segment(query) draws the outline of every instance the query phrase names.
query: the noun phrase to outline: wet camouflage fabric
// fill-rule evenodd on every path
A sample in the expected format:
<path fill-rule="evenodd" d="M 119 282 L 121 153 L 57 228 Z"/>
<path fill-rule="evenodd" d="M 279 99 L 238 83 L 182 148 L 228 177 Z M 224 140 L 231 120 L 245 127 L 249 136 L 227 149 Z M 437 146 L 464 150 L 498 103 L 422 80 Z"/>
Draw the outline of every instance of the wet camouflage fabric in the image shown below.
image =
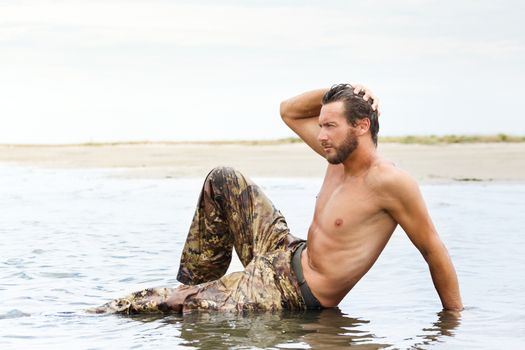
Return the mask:
<path fill-rule="evenodd" d="M 125 297 L 113 300 L 99 307 L 88 309 L 87 312 L 94 313 L 117 313 L 126 314 L 149 313 L 156 313 L 169 312 L 170 308 L 165 303 L 166 299 L 174 292 L 176 288 L 168 288 L 161 287 L 157 288 L 150 288 L 135 292 Z"/>
<path fill-rule="evenodd" d="M 244 311 L 275 311 L 284 309 L 295 310 L 305 309 L 305 305 L 296 279 L 291 267 L 292 255 L 299 243 L 304 242 L 290 234 L 285 219 L 264 194 L 260 188 L 234 169 L 221 167 L 212 170 L 205 180 L 198 204 L 182 254 L 177 279 L 187 285 L 176 288 L 150 288 L 110 302 L 90 311 L 97 312 L 115 312 L 128 314 L 154 312 L 201 310 Z M 233 247 L 236 251 L 245 270 L 224 276 L 231 262 Z M 172 295 L 182 297 L 180 308 L 168 307 L 165 302 Z"/>

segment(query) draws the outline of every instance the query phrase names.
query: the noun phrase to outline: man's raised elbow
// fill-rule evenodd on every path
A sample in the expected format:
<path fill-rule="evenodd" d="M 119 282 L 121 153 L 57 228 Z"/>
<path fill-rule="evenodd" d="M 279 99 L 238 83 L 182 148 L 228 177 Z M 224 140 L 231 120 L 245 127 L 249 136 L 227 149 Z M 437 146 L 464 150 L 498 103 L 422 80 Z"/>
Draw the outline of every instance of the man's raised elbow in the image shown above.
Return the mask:
<path fill-rule="evenodd" d="M 289 101 L 287 100 L 280 102 L 280 114 L 282 119 L 284 120 L 288 118 L 289 118 Z"/>

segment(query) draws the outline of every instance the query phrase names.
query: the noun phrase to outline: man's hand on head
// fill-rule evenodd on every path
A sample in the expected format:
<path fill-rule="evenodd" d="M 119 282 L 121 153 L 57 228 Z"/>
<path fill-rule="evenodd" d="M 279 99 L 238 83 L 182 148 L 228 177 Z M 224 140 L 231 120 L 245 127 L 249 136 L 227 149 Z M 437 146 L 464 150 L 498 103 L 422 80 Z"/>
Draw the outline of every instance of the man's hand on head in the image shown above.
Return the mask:
<path fill-rule="evenodd" d="M 361 84 L 351 84 L 354 88 L 354 92 L 355 94 L 359 94 L 364 91 L 364 95 L 362 96 L 365 101 L 367 101 L 371 98 L 372 105 L 372 109 L 377 111 L 378 116 L 380 115 L 379 104 L 379 100 L 373 93 L 370 89 Z"/>

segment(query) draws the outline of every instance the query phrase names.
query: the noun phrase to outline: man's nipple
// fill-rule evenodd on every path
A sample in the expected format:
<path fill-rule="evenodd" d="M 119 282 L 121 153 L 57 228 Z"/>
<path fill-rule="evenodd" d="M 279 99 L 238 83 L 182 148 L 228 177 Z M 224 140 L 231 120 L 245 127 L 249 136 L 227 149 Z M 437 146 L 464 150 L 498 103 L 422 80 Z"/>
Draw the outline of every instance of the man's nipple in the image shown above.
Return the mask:
<path fill-rule="evenodd" d="M 335 220 L 335 225 L 336 227 L 340 227 L 343 223 L 343 220 L 339 218 Z"/>

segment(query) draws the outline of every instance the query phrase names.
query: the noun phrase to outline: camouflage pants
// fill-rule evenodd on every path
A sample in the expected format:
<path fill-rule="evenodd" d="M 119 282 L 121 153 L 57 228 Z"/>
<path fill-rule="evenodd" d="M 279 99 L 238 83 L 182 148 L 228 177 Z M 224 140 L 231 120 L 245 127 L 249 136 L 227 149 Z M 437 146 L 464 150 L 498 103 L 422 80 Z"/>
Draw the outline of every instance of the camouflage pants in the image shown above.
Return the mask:
<path fill-rule="evenodd" d="M 200 310 L 248 311 L 246 310 L 271 311 L 286 309 L 294 310 L 305 309 L 305 305 L 295 276 L 291 267 L 292 254 L 303 241 L 291 235 L 283 216 L 273 205 L 258 186 L 232 168 L 216 168 L 210 172 L 204 183 L 197 207 L 182 254 L 177 279 L 186 285 L 175 288 L 152 288 L 134 293 L 124 298 L 115 300 L 91 311 L 98 312 L 108 312 L 131 313 Z M 233 246 L 244 267 L 243 271 L 225 275 L 231 261 Z M 175 304 L 169 300 L 178 300 Z"/>

